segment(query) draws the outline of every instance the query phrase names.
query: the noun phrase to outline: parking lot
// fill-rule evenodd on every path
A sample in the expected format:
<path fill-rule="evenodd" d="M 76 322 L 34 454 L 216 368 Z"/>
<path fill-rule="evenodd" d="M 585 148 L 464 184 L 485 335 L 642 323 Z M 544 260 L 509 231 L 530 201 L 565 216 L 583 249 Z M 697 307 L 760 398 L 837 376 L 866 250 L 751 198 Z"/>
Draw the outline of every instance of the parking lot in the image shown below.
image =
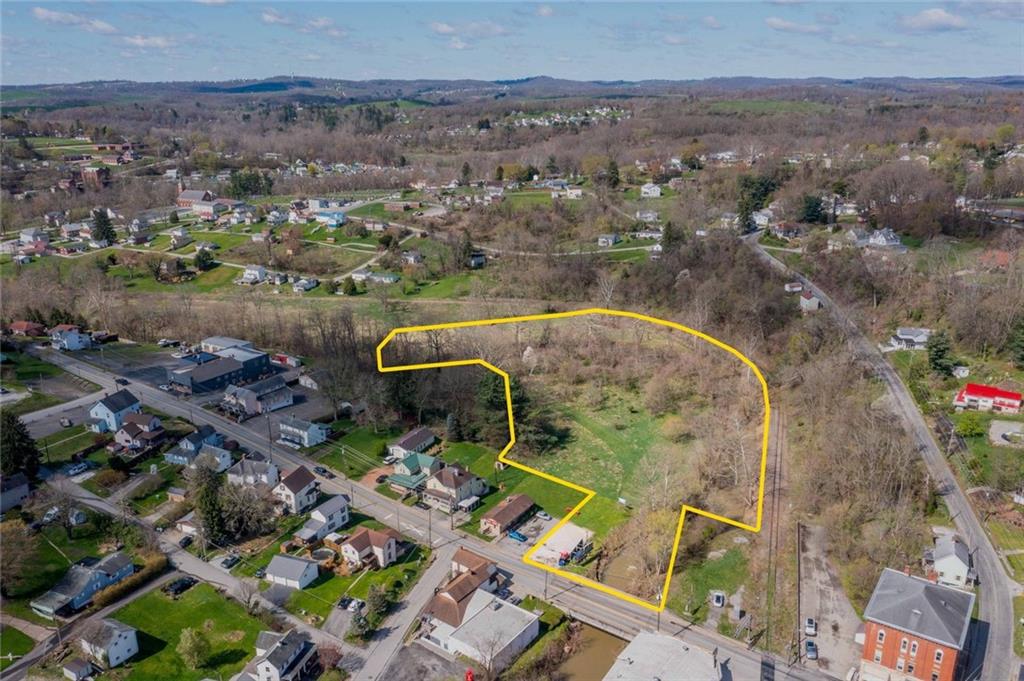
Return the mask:
<path fill-rule="evenodd" d="M 537 541 L 541 537 L 553 527 L 556 523 L 558 519 L 544 520 L 534 516 L 515 528 L 515 531 L 527 537 L 528 542 L 520 542 L 513 539 L 506 535 L 502 537 L 496 542 L 506 549 L 513 548 L 520 555 L 525 554 Z"/>
<path fill-rule="evenodd" d="M 859 657 L 858 647 L 854 640 L 855 633 L 861 622 L 845 594 L 837 574 L 829 563 L 826 550 L 827 540 L 826 528 L 804 526 L 802 532 L 800 568 L 801 608 L 801 626 L 806 618 L 814 618 L 818 625 L 818 634 L 813 638 L 819 649 L 819 661 L 808 661 L 807 664 L 829 670 L 833 675 L 842 677 L 849 668 L 857 664 Z"/>

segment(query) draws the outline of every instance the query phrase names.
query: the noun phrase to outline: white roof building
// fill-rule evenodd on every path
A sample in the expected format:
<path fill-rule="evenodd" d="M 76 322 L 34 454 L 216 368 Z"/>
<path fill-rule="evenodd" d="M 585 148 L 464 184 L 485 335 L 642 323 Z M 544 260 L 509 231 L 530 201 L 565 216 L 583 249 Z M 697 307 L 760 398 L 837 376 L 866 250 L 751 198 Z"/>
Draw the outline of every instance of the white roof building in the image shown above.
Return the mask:
<path fill-rule="evenodd" d="M 670 636 L 641 631 L 619 655 L 611 668 L 604 677 L 602 681 L 667 681 L 671 678 L 684 678 L 688 681 L 721 681 L 723 677 L 722 669 L 714 653 Z"/>

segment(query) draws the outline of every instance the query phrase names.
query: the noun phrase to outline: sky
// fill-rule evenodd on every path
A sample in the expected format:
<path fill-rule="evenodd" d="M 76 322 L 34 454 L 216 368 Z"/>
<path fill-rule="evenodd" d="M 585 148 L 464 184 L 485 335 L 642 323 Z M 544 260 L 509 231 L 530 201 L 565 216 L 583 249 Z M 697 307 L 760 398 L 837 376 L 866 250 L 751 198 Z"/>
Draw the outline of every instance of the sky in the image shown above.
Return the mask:
<path fill-rule="evenodd" d="M 179 0 L 175 2 L 52 2 L 5 0 L 0 5 L 0 84 L 72 83 L 95 80 L 175 81 L 248 79 L 290 75 L 360 80 L 381 78 L 510 79 L 540 75 L 581 80 L 697 79 L 734 76 L 854 78 L 872 76 L 919 77 L 1017 75 L 1024 73 L 1024 2 L 1017 0 L 922 2 L 833 2 L 821 0 L 765 0 L 756 2 L 600 3 L 409 2 L 383 3 L 210 0 Z"/>

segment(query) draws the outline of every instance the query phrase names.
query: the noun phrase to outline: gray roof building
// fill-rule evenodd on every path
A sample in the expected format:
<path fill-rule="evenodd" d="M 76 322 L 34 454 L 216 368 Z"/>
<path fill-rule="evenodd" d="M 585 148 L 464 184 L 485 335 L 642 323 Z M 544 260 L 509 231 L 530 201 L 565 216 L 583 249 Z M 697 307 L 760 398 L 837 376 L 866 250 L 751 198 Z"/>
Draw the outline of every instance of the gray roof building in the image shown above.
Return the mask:
<path fill-rule="evenodd" d="M 139 399 L 132 393 L 129 390 L 123 389 L 114 393 L 99 400 L 99 404 L 103 405 L 112 412 L 116 413 L 129 408 L 139 403 Z"/>
<path fill-rule="evenodd" d="M 901 630 L 931 641 L 962 650 L 967 636 L 975 598 L 974 594 L 886 568 L 882 573 L 864 613 L 864 619 Z"/>

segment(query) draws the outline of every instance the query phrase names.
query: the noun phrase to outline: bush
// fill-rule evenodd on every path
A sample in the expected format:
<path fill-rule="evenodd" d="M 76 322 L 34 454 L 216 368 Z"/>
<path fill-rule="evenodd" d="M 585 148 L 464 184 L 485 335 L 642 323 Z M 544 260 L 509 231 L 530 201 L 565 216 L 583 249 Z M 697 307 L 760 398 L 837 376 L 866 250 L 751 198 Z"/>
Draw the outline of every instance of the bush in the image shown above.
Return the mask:
<path fill-rule="evenodd" d="M 93 598 L 93 605 L 99 608 L 114 602 L 139 588 L 164 572 L 168 564 L 167 557 L 161 553 L 152 553 L 144 557 L 144 566 L 132 575 L 113 585 L 106 587 L 95 594 Z"/>
<path fill-rule="evenodd" d="M 108 490 L 121 484 L 127 479 L 127 475 L 122 471 L 110 469 L 104 469 L 97 473 L 93 478 L 96 484 Z"/>
<path fill-rule="evenodd" d="M 164 480 L 159 475 L 153 474 L 147 474 L 144 480 L 137 485 L 131 492 L 130 497 L 133 500 L 139 500 L 149 496 L 161 489 L 164 485 Z"/>

